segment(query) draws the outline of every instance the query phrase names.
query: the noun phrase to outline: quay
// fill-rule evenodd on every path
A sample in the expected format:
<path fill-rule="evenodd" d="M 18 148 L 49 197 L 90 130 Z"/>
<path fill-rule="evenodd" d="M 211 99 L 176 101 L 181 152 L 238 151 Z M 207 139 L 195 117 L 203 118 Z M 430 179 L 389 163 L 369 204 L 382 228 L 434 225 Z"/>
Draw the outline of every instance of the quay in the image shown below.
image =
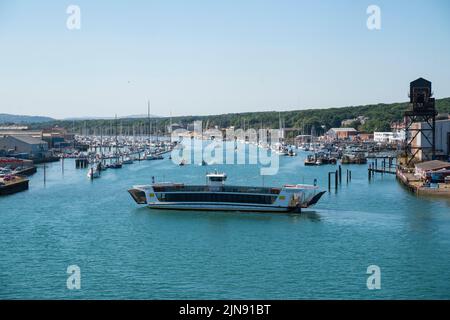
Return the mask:
<path fill-rule="evenodd" d="M 425 170 L 424 173 L 425 179 L 419 175 L 420 171 L 416 168 L 415 170 L 403 167 L 404 166 L 398 166 L 396 173 L 397 180 L 405 187 L 412 192 L 418 195 L 430 195 L 439 196 L 450 197 L 450 179 L 446 178 L 437 182 L 433 182 L 431 175 L 433 171 L 432 169 Z M 424 162 L 425 166 L 430 165 L 430 163 L 437 163 L 441 161 L 430 161 L 428 163 Z M 450 167 L 450 163 L 447 163 L 448 167 Z M 419 168 L 421 167 L 419 164 Z"/>
<path fill-rule="evenodd" d="M 0 196 L 7 195 L 9 195 L 23 191 L 28 190 L 29 186 L 29 180 L 24 177 L 20 176 L 11 176 L 7 178 L 0 178 Z"/>

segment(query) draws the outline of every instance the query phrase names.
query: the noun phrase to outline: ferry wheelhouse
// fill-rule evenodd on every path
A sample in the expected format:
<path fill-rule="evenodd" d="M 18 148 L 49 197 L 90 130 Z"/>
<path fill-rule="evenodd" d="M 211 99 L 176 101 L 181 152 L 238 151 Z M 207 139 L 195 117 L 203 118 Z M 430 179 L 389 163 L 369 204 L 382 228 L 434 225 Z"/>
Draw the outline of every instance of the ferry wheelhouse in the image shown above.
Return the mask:
<path fill-rule="evenodd" d="M 141 185 L 135 186 L 128 191 L 137 204 L 147 205 L 153 209 L 194 210 L 221 211 L 278 212 L 300 212 L 302 208 L 306 208 L 316 204 L 325 192 L 319 192 L 317 186 L 309 185 L 286 185 L 280 188 L 241 186 L 230 186 L 224 184 L 228 176 L 224 173 L 215 173 L 207 174 L 207 185 L 187 185 L 180 183 L 155 183 L 151 185 Z"/>

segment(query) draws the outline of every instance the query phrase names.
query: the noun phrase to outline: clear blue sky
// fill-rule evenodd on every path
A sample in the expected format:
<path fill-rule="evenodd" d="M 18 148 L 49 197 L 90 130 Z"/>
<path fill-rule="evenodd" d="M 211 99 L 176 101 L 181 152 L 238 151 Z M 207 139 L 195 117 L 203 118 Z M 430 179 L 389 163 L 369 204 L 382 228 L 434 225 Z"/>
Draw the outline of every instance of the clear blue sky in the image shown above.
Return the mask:
<path fill-rule="evenodd" d="M 436 97 L 450 97 L 450 1 L 373 0 L 369 1 L 346 0 L 310 1 L 261 0 L 105 1 L 80 0 L 64 1 L 0 0 L 0 113 L 47 115 L 59 118 L 78 116 L 104 116 L 146 114 L 146 99 L 151 100 L 153 114 L 166 115 L 213 114 L 231 112 L 299 109 L 406 101 L 409 81 L 422 76 L 432 81 Z M 69 31 L 66 27 L 66 9 L 71 3 L 81 7 L 81 30 Z M 366 9 L 372 3 L 381 7 L 382 28 L 378 31 L 368 31 Z"/>

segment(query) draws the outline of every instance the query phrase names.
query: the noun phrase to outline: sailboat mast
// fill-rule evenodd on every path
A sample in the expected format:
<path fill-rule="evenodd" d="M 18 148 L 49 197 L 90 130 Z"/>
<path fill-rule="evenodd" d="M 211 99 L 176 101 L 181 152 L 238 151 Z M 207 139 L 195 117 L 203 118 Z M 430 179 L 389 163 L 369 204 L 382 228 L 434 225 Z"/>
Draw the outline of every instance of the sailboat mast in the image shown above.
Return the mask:
<path fill-rule="evenodd" d="M 148 126 L 149 132 L 148 130 L 149 134 L 149 140 L 151 143 L 151 130 L 152 132 L 151 128 L 152 130 L 151 125 L 150 110 L 150 102 L 148 99 Z"/>
<path fill-rule="evenodd" d="M 118 135 L 117 119 L 117 113 L 115 116 L 115 137 L 116 151 L 117 163 L 119 159 L 118 144 L 118 138 L 117 133 Z"/>

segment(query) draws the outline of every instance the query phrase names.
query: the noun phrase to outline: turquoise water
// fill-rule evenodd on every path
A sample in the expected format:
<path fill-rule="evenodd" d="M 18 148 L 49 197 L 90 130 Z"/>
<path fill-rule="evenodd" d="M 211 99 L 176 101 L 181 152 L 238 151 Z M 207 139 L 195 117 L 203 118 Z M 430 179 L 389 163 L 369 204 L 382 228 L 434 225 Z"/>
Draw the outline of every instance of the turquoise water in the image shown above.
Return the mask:
<path fill-rule="evenodd" d="M 135 184 L 149 183 L 154 175 L 160 180 L 204 184 L 205 167 L 191 165 L 180 168 L 167 159 L 160 161 L 145 161 L 103 173 L 101 178 L 92 182 L 87 179 L 85 170 L 75 169 L 74 160 L 66 160 L 64 174 L 60 163 L 48 164 L 45 186 L 42 167 L 31 179 L 29 191 L 0 198 L 0 299 L 28 298 L 85 299 L 253 299 L 356 298 L 371 299 L 450 298 L 450 200 L 417 198 L 401 187 L 393 176 L 378 176 L 369 184 L 366 166 L 344 166 L 343 183 L 338 192 L 326 193 L 317 206 L 300 215 L 249 214 L 212 212 L 206 213 L 150 210 L 136 205 L 125 190 Z M 265 178 L 264 184 L 276 186 L 287 183 L 312 183 L 315 177 L 323 188 L 327 188 L 327 172 L 336 170 L 336 166 L 304 167 L 302 155 L 294 158 L 281 157 L 279 174 Z M 262 185 L 258 165 L 225 165 L 206 167 L 227 171 L 229 184 Z M 368 265 L 381 267 L 381 290 L 368 290 L 366 285 Z M 68 265 L 78 265 L 81 270 L 81 290 L 67 290 Z M 347 168 L 352 169 L 352 182 L 346 185 L 345 172 Z"/>

